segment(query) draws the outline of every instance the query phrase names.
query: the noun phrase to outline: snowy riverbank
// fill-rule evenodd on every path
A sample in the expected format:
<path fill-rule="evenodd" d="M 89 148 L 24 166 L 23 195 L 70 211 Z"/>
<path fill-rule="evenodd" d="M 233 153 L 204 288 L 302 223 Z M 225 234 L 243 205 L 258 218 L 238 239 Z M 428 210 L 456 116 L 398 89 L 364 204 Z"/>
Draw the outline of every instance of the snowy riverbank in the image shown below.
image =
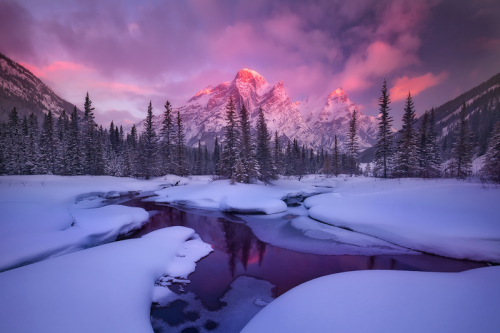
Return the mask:
<path fill-rule="evenodd" d="M 242 331 L 242 333 L 289 332 L 323 332 L 327 331 L 344 332 L 382 332 L 386 333 L 413 332 L 467 333 L 472 332 L 492 333 L 497 332 L 500 325 L 500 283 L 500 267 L 486 267 L 458 273 L 444 273 L 389 271 L 363 271 L 342 273 L 325 276 L 305 283 L 289 291 L 272 302 L 256 315 Z"/>
<path fill-rule="evenodd" d="M 80 176 L 70 177 L 42 175 L 38 176 L 0 176 L 0 210 L 1 214 L 0 233 L 0 271 L 102 244 L 115 240 L 117 236 L 138 228 L 147 221 L 149 214 L 143 209 L 114 205 L 102 207 L 105 199 L 142 191 L 153 191 L 178 181 L 187 181 L 175 176 L 147 181 L 129 178 Z"/>

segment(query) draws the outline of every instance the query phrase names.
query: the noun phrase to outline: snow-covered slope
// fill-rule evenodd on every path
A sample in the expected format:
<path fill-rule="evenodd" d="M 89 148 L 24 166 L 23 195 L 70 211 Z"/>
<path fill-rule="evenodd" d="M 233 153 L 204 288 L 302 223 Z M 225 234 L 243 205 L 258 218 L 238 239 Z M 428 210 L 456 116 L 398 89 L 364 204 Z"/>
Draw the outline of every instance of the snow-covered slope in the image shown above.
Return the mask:
<path fill-rule="evenodd" d="M 183 105 L 174 109 L 175 112 L 180 111 L 185 125 L 187 144 L 194 147 L 199 140 L 212 147 L 215 136 L 222 137 L 225 123 L 225 108 L 231 96 L 235 101 L 238 110 L 244 102 L 249 109 L 252 123 L 255 126 L 259 108 L 262 107 L 269 129 L 273 134 L 276 130 L 282 141 L 297 139 L 299 143 L 316 149 L 322 146 L 326 148 L 332 148 L 335 132 L 339 137 L 339 142 L 342 146 L 353 111 L 359 112 L 359 126 L 360 148 L 370 147 L 375 142 L 376 122 L 374 118 L 363 115 L 349 99 L 344 91 L 340 88 L 332 92 L 327 98 L 315 100 L 306 99 L 299 102 L 292 102 L 285 89 L 283 80 L 270 85 L 258 72 L 248 69 L 241 69 L 232 81 L 222 83 L 214 87 L 210 86 L 199 91 Z M 155 122 L 159 131 L 161 122 L 158 116 Z M 138 128 L 142 130 L 142 122 Z"/>
<path fill-rule="evenodd" d="M 26 115 L 32 112 L 40 118 L 51 109 L 55 116 L 59 116 L 62 111 L 71 112 L 74 106 L 54 93 L 51 88 L 46 85 L 38 78 L 23 66 L 17 63 L 0 53 L 0 122 L 6 121 L 8 114 L 15 106 L 21 116 Z"/>

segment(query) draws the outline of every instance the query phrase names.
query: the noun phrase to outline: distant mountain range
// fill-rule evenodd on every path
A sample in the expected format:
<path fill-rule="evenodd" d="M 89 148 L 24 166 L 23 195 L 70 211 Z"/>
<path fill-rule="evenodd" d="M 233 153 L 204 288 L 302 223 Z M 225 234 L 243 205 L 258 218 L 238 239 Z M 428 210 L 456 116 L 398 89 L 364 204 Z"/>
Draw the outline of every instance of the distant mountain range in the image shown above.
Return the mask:
<path fill-rule="evenodd" d="M 44 114 L 51 110 L 55 116 L 59 116 L 63 109 L 72 113 L 74 106 L 54 93 L 51 88 L 46 85 L 26 68 L 0 53 L 0 122 L 6 122 L 9 113 L 15 105 L 20 116 L 29 115 L 32 111 L 41 121 Z"/>
<path fill-rule="evenodd" d="M 173 109 L 176 113 L 179 110 L 185 124 L 187 144 L 191 146 L 197 145 L 198 140 L 212 147 L 216 135 L 223 138 L 223 129 L 225 125 L 225 109 L 230 97 L 235 100 L 237 109 L 244 103 L 249 110 L 251 121 L 255 126 L 259 108 L 262 107 L 269 128 L 272 133 L 277 131 L 281 141 L 297 139 L 300 145 L 304 145 L 317 149 L 321 147 L 328 149 L 333 147 L 334 135 L 337 134 L 339 143 L 342 148 L 348 131 L 348 125 L 355 109 L 358 113 L 359 135 L 360 148 L 364 149 L 372 146 L 376 140 L 377 128 L 377 120 L 361 113 L 355 104 L 351 102 L 342 88 L 338 88 L 326 97 L 313 100 L 307 97 L 304 101 L 292 102 L 285 90 L 283 80 L 273 84 L 269 84 L 262 75 L 253 70 L 247 69 L 241 69 L 232 81 L 222 83 L 214 87 L 210 86 L 199 91 L 183 105 Z M 155 120 L 157 130 L 161 129 L 161 116 L 157 116 Z M 137 128 L 142 129 L 142 121 Z"/>
<path fill-rule="evenodd" d="M 250 111 L 251 121 L 255 126 L 258 110 L 262 106 L 269 129 L 273 132 L 277 131 L 283 143 L 289 140 L 297 139 L 299 143 L 317 149 L 321 147 L 328 149 L 332 148 L 334 135 L 338 134 L 339 144 L 343 147 L 353 111 L 359 112 L 358 133 L 360 144 L 362 162 L 372 161 L 377 133 L 377 119 L 363 114 L 349 98 L 343 88 L 338 88 L 325 97 L 315 99 L 307 98 L 302 101 L 292 102 L 285 90 L 283 80 L 270 85 L 261 74 L 249 69 L 241 69 L 232 81 L 222 83 L 214 87 L 210 86 L 199 91 L 183 105 L 173 108 L 175 112 L 180 111 L 185 125 L 187 144 L 196 147 L 198 140 L 211 147 L 216 136 L 223 137 L 225 108 L 231 95 L 234 99 L 238 110 L 244 102 Z M 485 82 L 436 108 L 436 128 L 440 134 L 439 138 L 442 149 L 443 158 L 447 159 L 454 141 L 453 133 L 457 123 L 459 109 L 464 101 L 468 103 L 467 111 L 471 129 L 474 133 L 476 156 L 484 153 L 495 122 L 500 120 L 500 73 Z M 74 106 L 54 93 L 48 86 L 24 67 L 0 53 L 0 122 L 5 122 L 14 105 L 21 116 L 34 112 L 40 120 L 50 109 L 58 117 L 63 110 L 71 112 Z M 156 130 L 161 129 L 161 116 L 155 116 Z M 142 130 L 142 121 L 137 128 Z"/>

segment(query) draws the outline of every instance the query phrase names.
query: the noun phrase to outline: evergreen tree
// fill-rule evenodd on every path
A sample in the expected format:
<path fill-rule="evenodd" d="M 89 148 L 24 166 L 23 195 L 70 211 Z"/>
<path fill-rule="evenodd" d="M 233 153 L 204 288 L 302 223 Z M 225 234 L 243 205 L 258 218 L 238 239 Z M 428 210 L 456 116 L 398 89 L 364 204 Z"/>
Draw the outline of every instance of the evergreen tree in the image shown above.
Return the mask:
<path fill-rule="evenodd" d="M 151 100 L 148 107 L 147 116 L 145 122 L 144 121 L 143 146 L 142 156 L 143 162 L 143 173 L 145 178 L 148 179 L 152 176 L 157 176 L 156 162 L 157 144 L 158 139 L 154 128 L 152 106 Z"/>
<path fill-rule="evenodd" d="M 265 121 L 264 114 L 262 108 L 259 108 L 259 112 L 257 122 L 257 153 L 256 155 L 260 170 L 261 180 L 265 182 L 269 182 L 269 181 L 277 178 L 277 174 L 273 162 L 273 158 L 271 154 L 270 141 L 270 134 L 267 125 Z"/>
<path fill-rule="evenodd" d="M 42 132 L 40 142 L 40 173 L 56 174 L 57 145 L 56 140 L 57 140 L 54 129 L 54 122 L 52 112 L 49 110 L 48 114 L 45 115 L 42 127 Z"/>
<path fill-rule="evenodd" d="M 214 150 L 212 159 L 214 167 L 214 174 L 218 176 L 219 175 L 220 175 L 219 163 L 220 161 L 220 147 L 218 142 L 218 138 L 216 135 L 214 145 Z"/>
<path fill-rule="evenodd" d="M 21 122 L 20 122 L 16 107 L 15 106 L 9 114 L 9 120 L 7 126 L 7 131 L 5 141 L 5 166 L 7 173 L 12 174 L 21 174 L 22 167 L 21 142 L 22 135 L 21 132 Z"/>
<path fill-rule="evenodd" d="M 172 143 L 175 132 L 172 110 L 172 107 L 168 99 L 164 105 L 165 109 L 163 114 L 161 135 L 162 135 L 162 166 L 163 173 L 169 173 L 173 172 L 171 167 L 172 161 Z"/>
<path fill-rule="evenodd" d="M 486 154 L 484 156 L 484 165 L 481 171 L 485 176 L 489 178 L 496 183 L 500 183 L 500 121 L 497 121 L 492 134 L 488 147 Z"/>
<path fill-rule="evenodd" d="M 401 136 L 398 141 L 396 158 L 395 171 L 396 176 L 401 177 L 411 177 L 415 176 L 418 170 L 418 167 L 416 134 L 413 126 L 416 121 L 415 109 L 410 92 L 409 91 L 406 101 L 403 118 L 403 126 L 400 132 Z"/>
<path fill-rule="evenodd" d="M 312 174 L 316 174 L 317 171 L 316 162 L 314 151 L 311 147 L 309 155 L 309 168 L 308 173 Z"/>
<path fill-rule="evenodd" d="M 335 133 L 334 142 L 334 147 L 332 159 L 333 159 L 332 164 L 332 171 L 336 178 L 340 173 L 340 165 L 339 152 L 337 136 Z"/>
<path fill-rule="evenodd" d="M 77 111 L 76 106 L 75 106 L 72 113 L 70 117 L 70 122 L 69 127 L 67 153 L 68 166 L 68 170 L 70 175 L 78 175 L 83 174 L 84 170 L 82 158 L 83 158 L 82 146 L 81 142 L 80 123 Z"/>
<path fill-rule="evenodd" d="M 294 174 L 294 159 L 291 142 L 289 141 L 288 140 L 285 153 L 285 157 L 284 174 L 288 176 L 290 176 Z"/>
<path fill-rule="evenodd" d="M 197 159 L 196 158 L 195 170 L 195 174 L 200 175 L 204 174 L 203 173 L 203 162 L 204 162 L 202 150 L 201 145 L 201 140 L 198 140 L 198 146 L 196 151 L 196 155 L 195 155 Z"/>
<path fill-rule="evenodd" d="M 176 124 L 177 122 L 176 130 L 174 138 L 175 152 L 175 158 L 176 174 L 180 176 L 185 176 L 189 174 L 186 156 L 185 138 L 184 129 L 181 116 L 179 110 L 177 113 Z"/>
<path fill-rule="evenodd" d="M 69 130 L 69 119 L 67 115 L 65 110 L 63 110 L 60 115 L 57 122 L 57 145 L 56 150 L 57 160 L 56 169 L 56 173 L 61 175 L 65 175 L 69 174 L 68 146 L 68 138 L 67 138 Z"/>
<path fill-rule="evenodd" d="M 351 176 L 357 173 L 357 157 L 359 145 L 357 135 L 357 121 L 358 117 L 357 112 L 354 108 L 352 115 L 349 125 L 349 129 L 347 146 L 348 160 L 348 169 Z"/>
<path fill-rule="evenodd" d="M 243 102 L 240 112 L 241 145 L 240 157 L 244 172 L 245 176 L 244 183 L 249 183 L 260 176 L 259 165 L 256 159 L 255 145 L 252 139 L 251 132 L 251 128 L 248 110 Z"/>
<path fill-rule="evenodd" d="M 30 175 L 38 173 L 38 169 L 39 151 L 38 149 L 39 145 L 39 134 L 38 121 L 34 113 L 31 113 L 28 119 L 28 129 L 26 138 L 25 142 L 26 148 L 26 156 L 24 169 L 24 173 Z"/>
<path fill-rule="evenodd" d="M 274 148 L 273 152 L 274 166 L 275 166 L 277 175 L 282 174 L 284 174 L 283 165 L 283 158 L 281 148 L 277 131 L 275 131 Z"/>
<path fill-rule="evenodd" d="M 226 178 L 233 179 L 233 174 L 235 170 L 237 161 L 240 157 L 240 130 L 236 113 L 236 108 L 232 95 L 226 107 L 226 125 L 224 131 L 224 143 L 220 159 L 219 168 L 221 176 Z"/>
<path fill-rule="evenodd" d="M 370 176 L 372 171 L 371 168 L 371 163 L 367 163 L 367 164 L 364 171 L 364 176 L 368 177 Z"/>
<path fill-rule="evenodd" d="M 429 119 L 428 128 L 427 132 L 429 144 L 429 161 L 428 165 L 429 169 L 429 176 L 434 177 L 439 177 L 440 175 L 441 164 L 441 160 L 439 148 L 438 143 L 438 135 L 435 129 L 435 111 L 433 107 L 430 112 Z"/>
<path fill-rule="evenodd" d="M 96 152 L 98 143 L 97 140 L 97 125 L 94 120 L 95 118 L 93 112 L 92 101 L 90 100 L 88 92 L 85 98 L 84 109 L 84 114 L 82 122 L 82 129 L 83 155 L 83 169 L 84 174 L 94 175 L 98 173 L 96 173 L 97 163 L 96 159 L 97 155 Z"/>
<path fill-rule="evenodd" d="M 325 157 L 325 161 L 323 167 L 323 172 L 328 178 L 331 177 L 332 171 L 332 166 L 328 152 Z"/>
<path fill-rule="evenodd" d="M 390 175 L 390 169 L 393 155 L 392 136 L 392 130 L 391 132 L 393 118 L 389 114 L 390 109 L 389 104 L 391 103 L 386 81 L 385 78 L 383 84 L 381 91 L 382 95 L 379 99 L 380 112 L 379 121 L 379 129 L 377 141 L 375 145 L 375 157 L 374 162 L 375 166 L 374 169 L 379 176 L 383 178 L 388 178 Z"/>
<path fill-rule="evenodd" d="M 468 122 L 466 118 L 466 104 L 464 101 L 460 112 L 458 125 L 457 129 L 455 133 L 455 142 L 452 151 L 452 158 L 456 164 L 456 176 L 461 179 L 465 178 L 471 173 L 472 169 L 473 149 L 472 142 L 472 134 L 469 128 Z"/>

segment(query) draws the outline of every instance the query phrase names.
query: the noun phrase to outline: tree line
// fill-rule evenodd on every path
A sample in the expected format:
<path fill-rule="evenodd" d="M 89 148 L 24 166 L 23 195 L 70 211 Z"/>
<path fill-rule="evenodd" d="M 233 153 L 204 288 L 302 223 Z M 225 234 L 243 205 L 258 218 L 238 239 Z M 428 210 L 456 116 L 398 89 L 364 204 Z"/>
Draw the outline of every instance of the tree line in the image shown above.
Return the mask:
<path fill-rule="evenodd" d="M 266 123 L 263 109 L 259 109 L 255 129 L 251 126 L 248 107 L 244 104 L 237 112 L 234 100 L 230 98 L 226 107 L 224 133 L 222 138 L 215 137 L 212 150 L 199 141 L 197 147 L 187 147 L 183 122 L 179 112 L 175 113 L 169 101 L 165 103 L 161 121 L 161 127 L 157 134 L 153 121 L 153 108 L 150 101 L 141 134 L 134 124 L 128 134 L 112 122 L 108 129 L 96 124 L 91 101 L 87 92 L 85 99 L 83 116 L 79 115 L 75 106 L 69 115 L 63 110 L 57 119 L 49 110 L 40 127 L 36 115 L 20 118 L 15 108 L 11 111 L 7 122 L 0 125 L 0 174 L 104 175 L 147 178 L 170 174 L 182 176 L 193 175 L 211 175 L 237 182 L 250 183 L 256 181 L 270 182 L 280 175 L 301 177 L 306 174 L 322 173 L 332 177 L 341 174 L 358 175 L 362 172 L 357 159 L 359 146 L 357 134 L 357 110 L 352 112 L 344 151 L 340 150 L 336 134 L 333 148 L 328 150 L 321 148 L 317 150 L 299 144 L 296 139 L 290 140 L 282 147 L 278 133 L 271 134 Z M 416 118 L 415 107 L 410 92 L 407 97 L 404 110 L 402 130 L 393 134 L 389 92 L 384 79 L 379 100 L 380 111 L 379 128 L 374 161 L 365 168 L 364 174 L 383 178 L 408 177 L 451 177 L 464 178 L 472 174 L 473 140 L 466 115 L 466 103 L 461 108 L 450 159 L 444 169 L 442 166 L 437 133 L 434 128 L 434 109 L 424 113 L 419 127 L 415 128 Z M 500 181 L 500 124 L 496 125 L 486 153 L 483 173 L 495 181 Z"/>
<path fill-rule="evenodd" d="M 413 177 L 430 178 L 445 177 L 463 179 L 472 175 L 472 170 L 475 144 L 476 140 L 470 128 L 466 110 L 467 106 L 465 100 L 460 109 L 457 124 L 452 134 L 454 140 L 448 162 L 443 166 L 439 148 L 438 135 L 435 129 L 435 113 L 434 108 L 424 113 L 419 127 L 415 129 L 416 117 L 415 108 L 410 91 L 407 96 L 402 120 L 403 124 L 402 129 L 396 134 L 392 132 L 392 123 L 393 119 L 389 114 L 391 102 L 385 79 L 379 100 L 380 112 L 378 134 L 374 161 L 373 176 L 387 178 Z M 480 174 L 487 177 L 496 182 L 500 182 L 500 122 L 498 122 L 489 143 L 484 159 L 484 165 Z"/>

